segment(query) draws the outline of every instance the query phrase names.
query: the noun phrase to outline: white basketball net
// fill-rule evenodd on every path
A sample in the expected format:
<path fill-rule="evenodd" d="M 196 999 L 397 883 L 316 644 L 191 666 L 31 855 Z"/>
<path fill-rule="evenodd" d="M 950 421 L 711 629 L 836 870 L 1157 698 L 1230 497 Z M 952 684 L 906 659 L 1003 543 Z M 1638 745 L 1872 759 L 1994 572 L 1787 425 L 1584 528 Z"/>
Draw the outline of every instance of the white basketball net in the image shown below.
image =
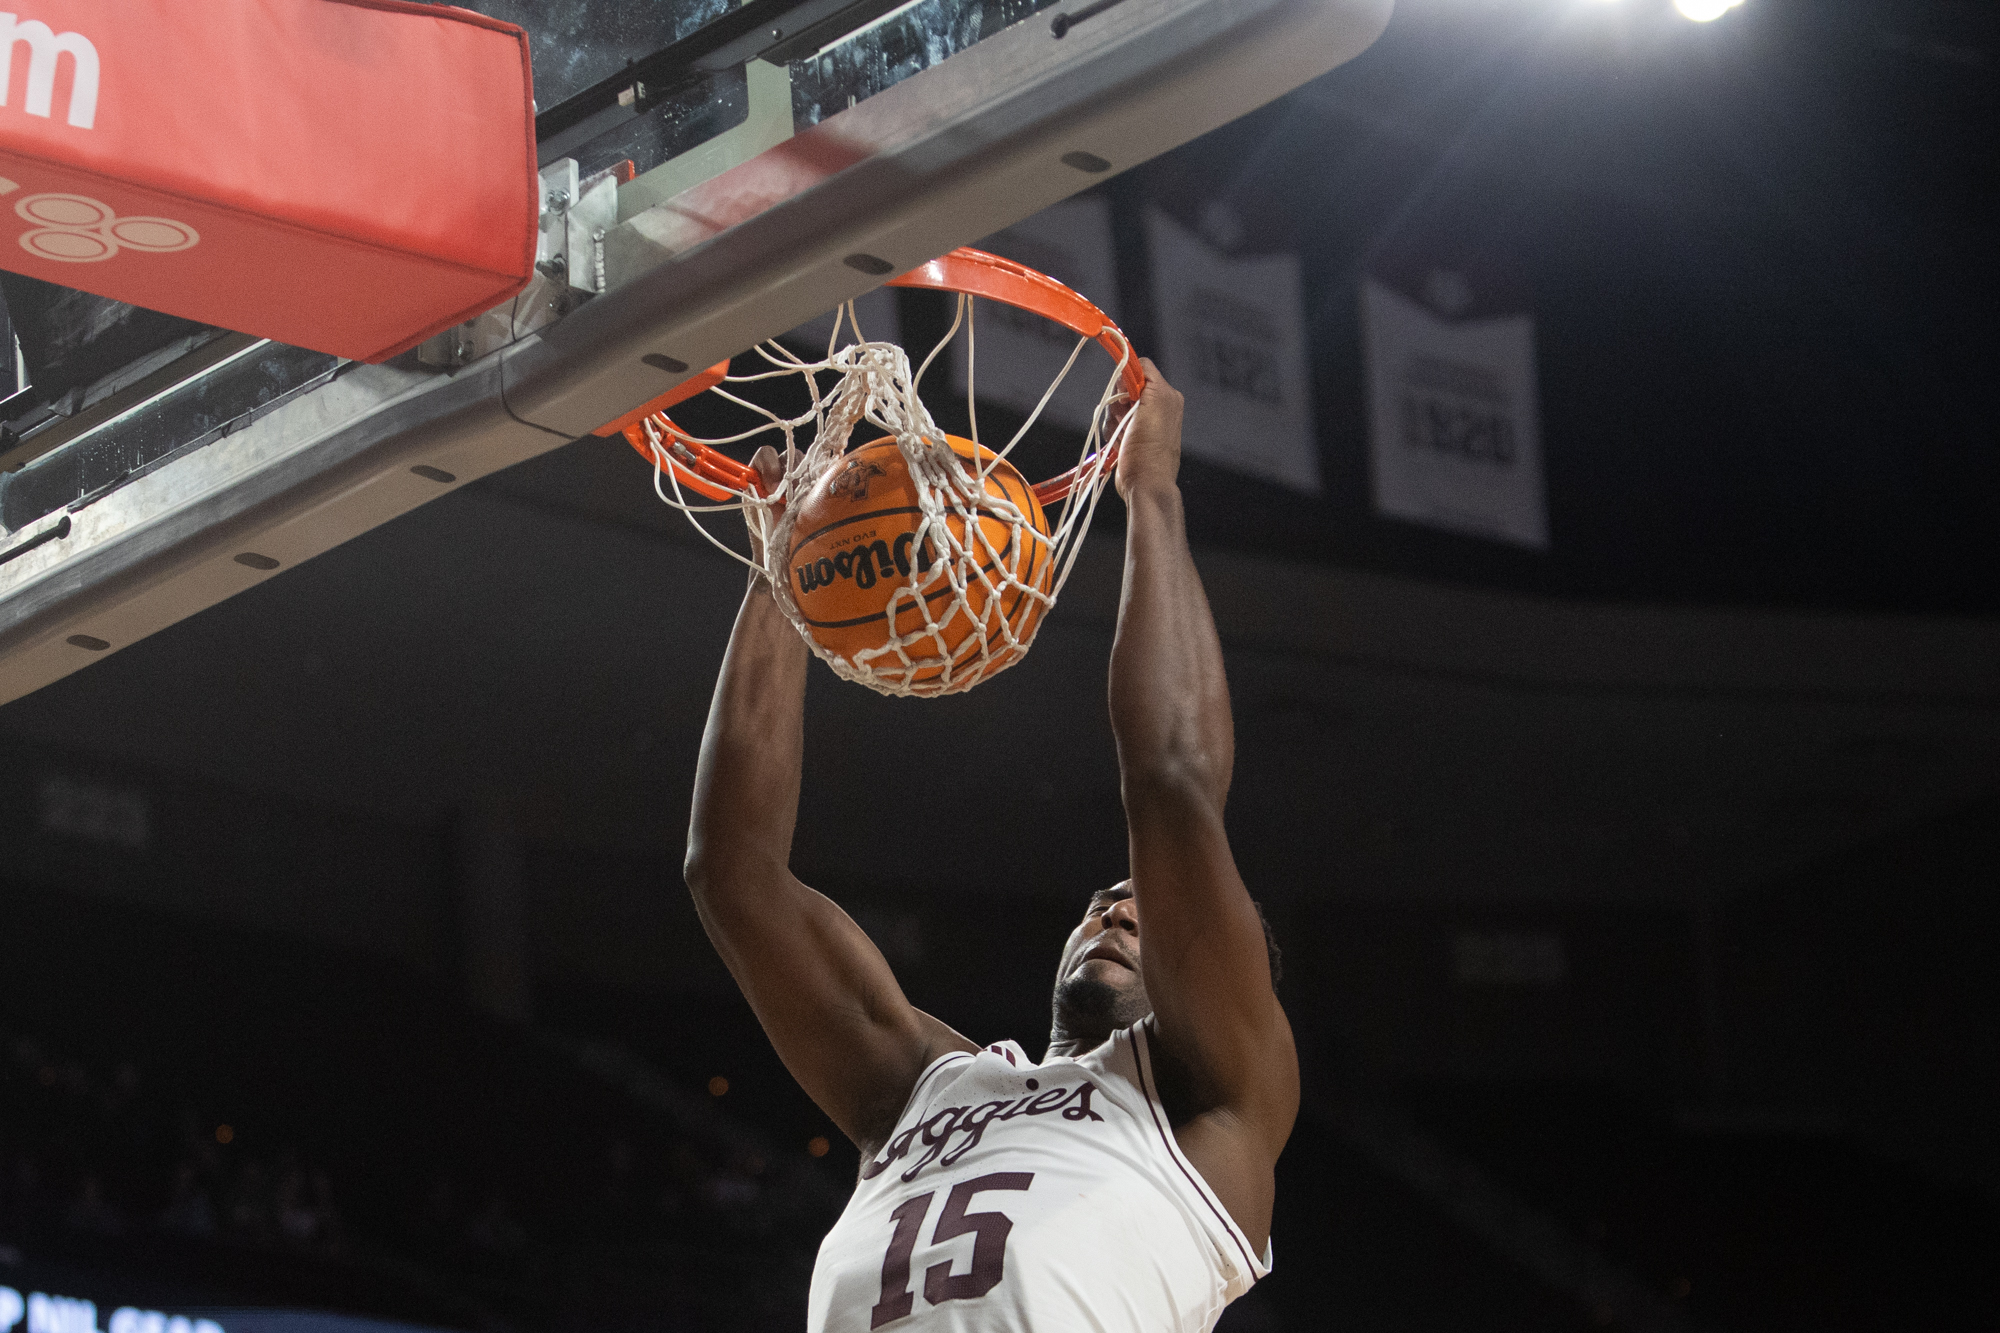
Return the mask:
<path fill-rule="evenodd" d="M 971 297 L 960 295 L 955 323 L 913 376 L 906 351 L 892 343 L 864 341 L 851 302 L 838 311 L 825 358 L 807 362 L 773 340 L 755 349 L 774 370 L 725 378 L 725 385 L 801 375 L 813 406 L 789 419 L 717 386 L 710 391 L 760 416 L 763 422 L 737 435 L 708 439 L 662 430 L 653 417 L 643 425 L 655 465 L 654 488 L 663 502 L 685 513 L 705 538 L 735 559 L 767 575 L 778 604 L 812 650 L 839 675 L 887 695 L 930 697 L 964 691 L 1027 653 L 1044 615 L 1020 612 L 1018 598 L 1032 598 L 1045 614 L 1066 581 L 1110 474 L 1105 462 L 1129 428 L 1132 414 L 1110 421 L 1130 349 L 1126 344 L 1097 402 L 1078 460 L 1075 486 L 1051 516 L 1047 560 L 1033 555 L 1041 541 L 1028 514 L 986 484 L 995 469 L 1026 436 L 1092 339 L 1083 338 L 1019 431 L 991 458 L 980 464 L 955 453 L 917 395 L 916 384 L 962 327 L 967 339 L 968 405 L 973 443 L 980 443 L 973 391 L 976 346 Z M 816 642 L 794 598 L 786 565 L 794 516 L 786 500 L 804 496 L 844 456 L 856 426 L 864 421 L 895 441 L 908 466 L 921 513 L 913 548 L 934 553 L 928 568 L 886 569 L 882 578 L 901 582 L 891 591 L 883 646 L 844 658 Z M 671 467 L 676 436 L 712 447 L 740 444 L 774 431 L 782 437 L 785 476 L 768 498 L 740 491 L 727 504 L 690 503 Z M 761 567 L 716 538 L 701 521 L 702 514 L 740 511 L 763 547 Z M 1026 581 L 1053 561 L 1053 580 L 1046 591 Z M 945 632 L 970 624 L 965 640 L 948 648 Z M 1004 525 L 1008 540 L 995 545 L 987 529 L 995 522 Z M 842 323 L 851 325 L 856 342 L 839 348 Z M 831 392 L 823 392 L 820 374 L 836 376 Z"/>

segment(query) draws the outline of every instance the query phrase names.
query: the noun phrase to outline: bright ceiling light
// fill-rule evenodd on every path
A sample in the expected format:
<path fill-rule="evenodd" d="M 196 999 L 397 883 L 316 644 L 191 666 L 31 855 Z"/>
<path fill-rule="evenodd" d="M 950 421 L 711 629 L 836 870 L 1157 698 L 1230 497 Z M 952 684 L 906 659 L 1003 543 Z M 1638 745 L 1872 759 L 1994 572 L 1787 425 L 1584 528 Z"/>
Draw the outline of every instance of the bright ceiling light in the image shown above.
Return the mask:
<path fill-rule="evenodd" d="M 1741 5 L 1744 0 L 1674 0 L 1674 7 L 1683 17 L 1696 22 L 1708 22 L 1717 19 L 1729 10 Z"/>

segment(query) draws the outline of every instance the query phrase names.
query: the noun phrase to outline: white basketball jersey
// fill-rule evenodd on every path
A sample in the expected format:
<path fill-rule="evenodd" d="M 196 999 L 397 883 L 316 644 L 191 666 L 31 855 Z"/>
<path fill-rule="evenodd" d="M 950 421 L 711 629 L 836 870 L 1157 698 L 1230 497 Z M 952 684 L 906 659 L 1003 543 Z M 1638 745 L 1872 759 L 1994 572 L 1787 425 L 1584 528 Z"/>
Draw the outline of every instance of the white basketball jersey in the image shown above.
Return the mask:
<path fill-rule="evenodd" d="M 809 1296 L 808 1333 L 1205 1333 L 1226 1306 L 1268 1271 L 1269 1249 L 1261 1259 L 1178 1147 L 1160 1102 L 1147 1043 L 1149 1019 L 1076 1059 L 1057 1058 L 1036 1066 L 1014 1042 L 943 1056 L 923 1071 L 888 1143 L 866 1164 L 849 1204 L 820 1247 Z"/>

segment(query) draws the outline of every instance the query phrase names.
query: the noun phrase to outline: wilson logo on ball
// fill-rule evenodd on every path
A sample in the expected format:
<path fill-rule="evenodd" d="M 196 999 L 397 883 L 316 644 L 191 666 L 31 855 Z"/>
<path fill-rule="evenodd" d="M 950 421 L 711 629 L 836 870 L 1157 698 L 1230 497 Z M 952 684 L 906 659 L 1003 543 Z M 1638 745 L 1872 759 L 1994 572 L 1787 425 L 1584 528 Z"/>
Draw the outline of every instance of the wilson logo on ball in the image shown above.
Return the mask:
<path fill-rule="evenodd" d="M 915 533 L 903 532 L 892 543 L 877 539 L 796 567 L 794 572 L 799 594 L 804 596 L 843 579 L 851 579 L 859 589 L 872 588 L 878 580 L 891 574 L 907 578 L 913 569 L 911 557 Z M 928 541 L 916 553 L 915 570 L 920 574 L 928 572 L 933 562 L 930 545 Z"/>
<path fill-rule="evenodd" d="M 867 662 L 919 685 L 953 671 L 982 675 L 1018 657 L 1045 611 L 1054 574 L 1045 514 L 1015 468 L 969 440 L 946 437 L 962 471 L 957 486 L 981 497 L 972 515 L 952 508 L 928 519 L 917 486 L 895 440 L 858 445 L 801 499 L 794 510 L 785 566 L 798 615 L 824 649 L 848 662 Z"/>

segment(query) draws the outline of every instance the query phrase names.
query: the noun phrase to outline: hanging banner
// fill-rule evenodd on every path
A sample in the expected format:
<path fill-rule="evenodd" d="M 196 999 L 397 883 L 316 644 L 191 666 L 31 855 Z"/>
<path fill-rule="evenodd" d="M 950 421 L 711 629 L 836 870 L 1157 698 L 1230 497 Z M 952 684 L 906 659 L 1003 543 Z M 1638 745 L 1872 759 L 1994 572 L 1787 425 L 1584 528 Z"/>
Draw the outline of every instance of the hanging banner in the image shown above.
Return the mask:
<path fill-rule="evenodd" d="M 1362 281 L 1362 317 L 1369 390 L 1374 505 L 1384 515 L 1536 548 L 1549 546 L 1542 464 L 1532 315 L 1526 312 L 1526 294 L 1452 268 L 1431 267 L 1388 279 L 1372 276 Z"/>
<path fill-rule="evenodd" d="M 855 324 L 859 324 L 861 339 L 902 344 L 900 313 L 895 290 L 881 286 L 854 300 L 854 319 L 840 318 L 840 338 L 834 350 L 856 343 Z M 826 356 L 834 331 L 838 307 L 781 335 L 779 339 L 804 356 L 815 358 Z"/>
<path fill-rule="evenodd" d="M 1116 268 L 1109 201 L 1096 196 L 1066 200 L 974 245 L 978 248 L 1035 268 L 1085 296 L 1115 322 L 1120 320 Z M 1033 411 L 1077 346 L 1078 336 L 1047 319 L 992 301 L 977 301 L 971 357 L 979 402 L 1002 406 L 1023 414 Z M 1087 343 L 1042 415 L 1043 420 L 1078 431 L 1086 430 L 1115 364 L 1111 357 L 1093 343 Z M 968 343 L 962 332 L 951 348 L 953 388 L 962 398 L 968 384 Z"/>
<path fill-rule="evenodd" d="M 1223 253 L 1158 210 L 1149 210 L 1147 221 L 1161 367 L 1185 399 L 1183 448 L 1189 455 L 1309 494 L 1321 493 L 1322 482 L 1309 393 L 1299 259 L 1293 254 L 1234 256 Z"/>

